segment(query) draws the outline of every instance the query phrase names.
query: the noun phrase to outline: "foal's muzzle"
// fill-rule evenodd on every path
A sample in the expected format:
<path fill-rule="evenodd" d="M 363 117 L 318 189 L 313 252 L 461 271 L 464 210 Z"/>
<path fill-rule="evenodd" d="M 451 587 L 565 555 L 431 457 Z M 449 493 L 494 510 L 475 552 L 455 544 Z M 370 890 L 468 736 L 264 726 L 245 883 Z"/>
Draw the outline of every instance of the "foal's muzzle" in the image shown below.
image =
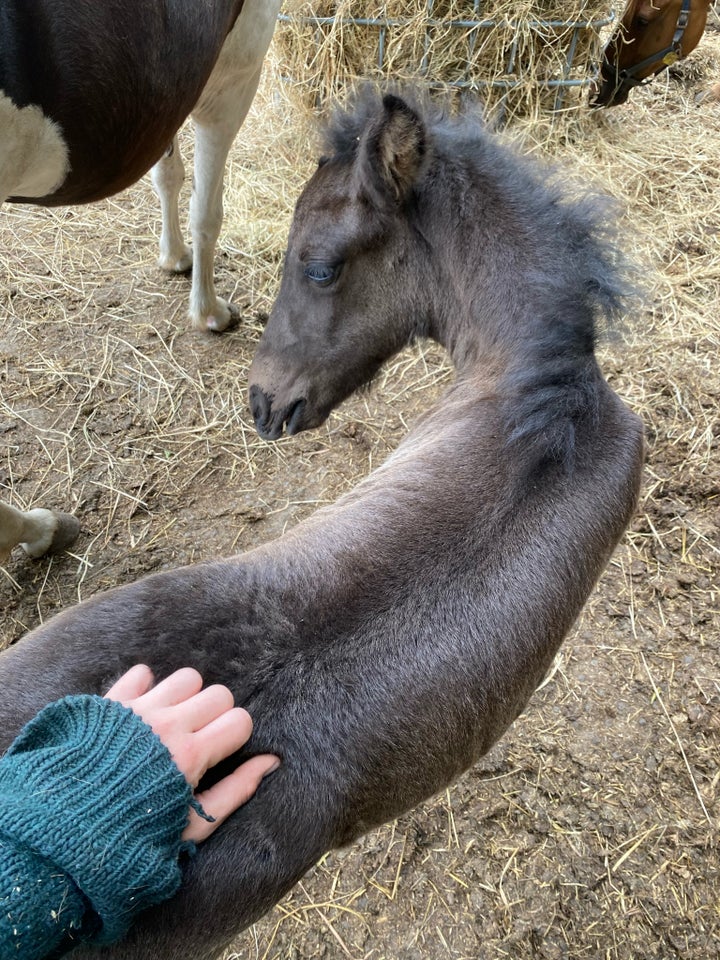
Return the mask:
<path fill-rule="evenodd" d="M 251 411 L 258 434 L 265 440 L 275 440 L 281 438 L 284 431 L 288 435 L 292 435 L 302 430 L 302 418 L 306 405 L 306 401 L 303 397 L 298 399 L 278 410 L 273 409 L 273 398 L 267 394 L 258 385 L 252 385 L 249 391 L 249 399 Z"/>

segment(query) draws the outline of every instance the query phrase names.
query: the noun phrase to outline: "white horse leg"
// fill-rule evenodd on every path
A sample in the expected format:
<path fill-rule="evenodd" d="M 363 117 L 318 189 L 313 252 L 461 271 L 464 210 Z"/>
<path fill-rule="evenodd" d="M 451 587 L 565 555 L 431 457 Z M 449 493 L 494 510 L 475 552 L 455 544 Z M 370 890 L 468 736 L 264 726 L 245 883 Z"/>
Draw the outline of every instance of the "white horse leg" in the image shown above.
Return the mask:
<path fill-rule="evenodd" d="M 224 45 L 217 63 L 202 95 L 192 114 L 195 131 L 195 151 L 194 184 L 190 207 L 190 220 L 194 260 L 189 312 L 193 327 L 220 332 L 227 328 L 232 316 L 230 304 L 216 295 L 213 272 L 214 253 L 223 218 L 223 183 L 226 159 L 232 143 L 246 116 L 258 87 L 263 61 L 275 27 L 281 0 L 246 0 L 241 13 Z"/>
<path fill-rule="evenodd" d="M 29 556 L 36 558 L 48 552 L 60 552 L 72 544 L 77 537 L 80 529 L 80 524 L 76 517 L 61 513 L 39 508 L 24 512 L 4 503 L 0 503 L 0 562 L 5 562 L 13 548 L 20 544 Z"/>
<path fill-rule="evenodd" d="M 228 152 L 237 131 L 202 125 L 195 122 L 195 169 L 194 184 L 190 205 L 190 220 L 193 248 L 193 269 L 189 311 L 193 327 L 219 332 L 225 330 L 230 322 L 233 313 L 230 304 L 216 294 L 214 282 L 214 253 L 223 218 L 223 185 L 225 164 Z"/>
<path fill-rule="evenodd" d="M 192 267 L 192 254 L 190 248 L 185 244 L 180 224 L 178 200 L 185 175 L 185 171 L 176 136 L 172 142 L 166 153 L 152 168 L 151 178 L 154 189 L 160 201 L 162 222 L 158 262 L 161 268 L 171 272 L 185 273 Z"/>

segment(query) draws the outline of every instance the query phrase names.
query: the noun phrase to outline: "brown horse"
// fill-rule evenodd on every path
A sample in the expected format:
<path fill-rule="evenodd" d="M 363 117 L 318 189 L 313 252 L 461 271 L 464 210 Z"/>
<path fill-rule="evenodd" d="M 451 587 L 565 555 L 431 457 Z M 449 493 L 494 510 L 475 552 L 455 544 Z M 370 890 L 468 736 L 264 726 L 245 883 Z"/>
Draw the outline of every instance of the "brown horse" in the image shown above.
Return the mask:
<path fill-rule="evenodd" d="M 646 82 L 679 59 L 686 57 L 697 45 L 703 34 L 712 0 L 630 0 L 618 26 L 604 51 L 600 82 L 592 96 L 591 107 L 615 106 L 624 103 L 633 88 Z"/>
<path fill-rule="evenodd" d="M 595 198 L 570 196 L 544 170 L 499 145 L 472 114 L 453 122 L 395 96 L 371 96 L 337 118 L 329 135 L 329 157 L 314 174 L 297 205 L 279 297 L 270 317 L 251 378 L 258 427 L 266 436 L 313 426 L 412 337 L 428 334 L 446 345 L 457 367 L 457 381 L 387 462 L 334 505 L 323 509 L 276 541 L 234 558 L 163 572 L 90 599 L 59 615 L 0 656 L 0 751 L 42 703 L 75 691 L 100 691 L 131 664 L 144 660 L 160 678 L 181 665 L 193 665 L 209 683 L 224 682 L 255 719 L 253 738 L 240 755 L 274 751 L 283 764 L 189 861 L 179 896 L 143 916 L 124 944 L 102 951 L 111 960 L 202 960 L 216 956 L 235 934 L 270 908 L 327 851 L 400 814 L 445 787 L 487 750 L 523 710 L 576 618 L 635 509 L 643 460 L 643 427 L 604 380 L 594 355 L 597 324 L 621 310 L 625 293 L 607 209 Z"/>

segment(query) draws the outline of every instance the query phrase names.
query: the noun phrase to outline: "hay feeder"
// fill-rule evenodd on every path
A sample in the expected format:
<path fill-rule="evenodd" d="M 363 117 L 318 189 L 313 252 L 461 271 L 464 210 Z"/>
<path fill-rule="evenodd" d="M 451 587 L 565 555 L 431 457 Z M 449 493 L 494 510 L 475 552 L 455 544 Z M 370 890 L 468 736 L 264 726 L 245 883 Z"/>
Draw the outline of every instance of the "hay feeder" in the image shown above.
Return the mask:
<path fill-rule="evenodd" d="M 612 4 L 577 0 L 561 5 L 555 0 L 527 0 L 523 4 L 500 0 L 391 0 L 361 3 L 356 0 L 287 0 L 276 34 L 284 70 L 305 101 L 319 103 L 340 93 L 347 84 L 362 78 L 409 80 L 421 78 L 429 87 L 478 93 L 489 107 L 496 107 L 506 119 L 514 115 L 565 108 L 579 104 L 581 91 L 593 80 L 605 30 L 614 20 Z"/>

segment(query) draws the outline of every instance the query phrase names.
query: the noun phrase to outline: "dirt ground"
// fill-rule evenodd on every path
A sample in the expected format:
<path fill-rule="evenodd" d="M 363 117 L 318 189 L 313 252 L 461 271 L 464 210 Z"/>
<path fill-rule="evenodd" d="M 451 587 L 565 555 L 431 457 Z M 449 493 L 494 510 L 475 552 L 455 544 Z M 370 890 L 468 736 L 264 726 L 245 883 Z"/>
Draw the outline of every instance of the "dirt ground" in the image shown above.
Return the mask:
<path fill-rule="evenodd" d="M 239 939 L 232 955 L 245 960 L 501 960 L 709 960 L 720 955 L 720 869 L 717 834 L 720 758 L 720 428 L 720 105 L 705 94 L 720 75 L 720 36 L 711 30 L 693 63 L 633 95 L 628 106 L 565 127 L 544 147 L 621 200 L 635 256 L 648 280 L 648 303 L 629 320 L 626 339 L 602 348 L 602 363 L 610 382 L 647 423 L 648 461 L 640 510 L 549 675 L 524 714 L 491 753 L 447 792 L 347 849 L 327 855 L 277 908 Z M 293 199 L 312 166 L 313 146 L 287 116 L 287 104 L 267 81 L 231 159 L 226 222 L 217 259 L 218 289 L 240 306 L 240 323 L 222 337 L 193 334 L 186 323 L 187 278 L 167 278 L 155 265 L 158 216 L 149 181 L 94 207 L 47 211 L 6 205 L 0 218 L 0 496 L 22 506 L 45 504 L 78 513 L 83 533 L 70 554 L 33 562 L 18 549 L 0 572 L 0 648 L 65 606 L 145 573 L 238 551 L 265 541 L 352 486 L 398 443 L 417 411 L 427 408 L 451 376 L 438 349 L 421 347 L 402 353 L 371 393 L 346 402 L 322 429 L 271 445 L 254 434 L 246 403 L 246 370 L 273 298 Z"/>

